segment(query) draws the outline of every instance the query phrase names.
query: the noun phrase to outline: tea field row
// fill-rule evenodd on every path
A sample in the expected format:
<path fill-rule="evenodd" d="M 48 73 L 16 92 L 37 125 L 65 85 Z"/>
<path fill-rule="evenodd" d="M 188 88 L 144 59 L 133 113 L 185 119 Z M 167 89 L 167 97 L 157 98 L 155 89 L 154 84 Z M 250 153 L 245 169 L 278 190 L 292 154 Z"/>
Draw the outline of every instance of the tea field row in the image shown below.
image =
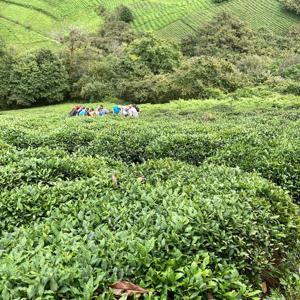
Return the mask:
<path fill-rule="evenodd" d="M 297 24 L 300 18 L 283 10 L 279 1 L 271 0 L 256 0 L 249 2 L 241 0 L 232 0 L 221 4 L 217 4 L 210 0 L 171 0 L 165 1 L 149 0 L 145 1 L 135 0 L 120 1 L 96 0 L 91 1 L 81 0 L 69 0 L 65 1 L 49 0 L 31 0 L 26 2 L 19 0 L 0 0 L 0 35 L 11 45 L 30 49 L 35 47 L 48 46 L 57 47 L 57 40 L 68 30 L 74 26 L 79 27 L 86 31 L 95 31 L 102 22 L 96 12 L 97 8 L 100 4 L 111 10 L 121 4 L 127 5 L 132 9 L 135 16 L 134 27 L 139 31 L 146 31 L 155 32 L 158 36 L 177 40 L 191 33 L 197 28 L 221 11 L 228 10 L 256 28 L 265 27 L 278 34 L 284 34 L 290 26 Z"/>

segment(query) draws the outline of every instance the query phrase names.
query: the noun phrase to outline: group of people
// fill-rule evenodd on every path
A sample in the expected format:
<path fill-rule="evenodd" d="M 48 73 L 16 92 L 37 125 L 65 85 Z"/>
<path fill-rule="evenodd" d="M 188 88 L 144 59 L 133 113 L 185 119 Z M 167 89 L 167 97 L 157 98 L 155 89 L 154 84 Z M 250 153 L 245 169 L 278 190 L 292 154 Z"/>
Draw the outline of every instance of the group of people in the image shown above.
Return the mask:
<path fill-rule="evenodd" d="M 111 112 L 108 108 L 106 108 L 102 105 L 101 105 L 95 109 L 94 108 L 90 108 L 80 105 L 78 105 L 74 107 L 73 108 L 69 114 L 70 117 L 81 116 L 88 116 L 92 117 L 99 116 L 104 116 L 108 114 L 119 115 L 127 117 L 127 116 L 132 117 L 138 117 L 140 112 L 139 106 L 135 105 L 122 106 L 115 104 Z"/>

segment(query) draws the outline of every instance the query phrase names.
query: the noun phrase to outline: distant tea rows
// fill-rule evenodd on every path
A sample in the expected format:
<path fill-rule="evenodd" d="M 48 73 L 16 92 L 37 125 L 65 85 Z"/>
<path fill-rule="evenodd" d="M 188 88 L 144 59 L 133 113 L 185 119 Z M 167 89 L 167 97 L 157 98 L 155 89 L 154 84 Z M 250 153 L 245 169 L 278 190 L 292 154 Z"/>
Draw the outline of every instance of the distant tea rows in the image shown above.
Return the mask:
<path fill-rule="evenodd" d="M 273 0 L 255 0 L 251 1 L 237 0 L 227 1 L 219 5 L 210 0 L 148 0 L 144 1 L 138 0 L 67 0 L 63 1 L 53 0 L 29 0 L 25 2 L 21 0 L 0 0 L 0 35 L 8 45 L 23 49 L 41 48 L 41 46 L 55 48 L 60 46 L 59 37 L 71 28 L 75 26 L 87 31 L 95 31 L 101 23 L 101 19 L 97 14 L 97 8 L 102 5 L 111 11 L 120 4 L 128 5 L 135 14 L 134 26 L 137 30 L 153 32 L 160 37 L 178 40 L 190 33 L 221 11 L 227 10 L 256 28 L 264 27 L 278 34 L 283 34 L 292 26 L 300 22 L 300 17 L 283 10 L 279 1 Z"/>

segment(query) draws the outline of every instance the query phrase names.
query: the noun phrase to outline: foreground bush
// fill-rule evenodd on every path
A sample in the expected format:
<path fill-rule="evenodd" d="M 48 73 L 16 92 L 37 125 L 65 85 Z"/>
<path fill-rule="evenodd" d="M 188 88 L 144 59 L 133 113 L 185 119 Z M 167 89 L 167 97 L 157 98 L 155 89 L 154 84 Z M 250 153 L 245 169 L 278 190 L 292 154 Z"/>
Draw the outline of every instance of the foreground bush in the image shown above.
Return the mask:
<path fill-rule="evenodd" d="M 273 299 L 297 299 L 299 289 L 297 285 L 299 257 L 299 206 L 293 203 L 299 195 L 299 102 L 296 97 L 271 95 L 263 89 L 240 90 L 225 100 L 193 101 L 179 101 L 164 105 L 143 105 L 140 119 L 111 117 L 103 118 L 66 118 L 65 114 L 72 105 L 54 106 L 51 110 L 39 108 L 10 113 L 2 112 L 0 126 L 0 299 L 113 299 L 108 286 L 116 280 L 129 280 L 149 290 L 148 299 L 252 299 L 262 297 L 261 284 L 266 283 Z M 241 101 L 232 100 L 241 97 Z"/>
<path fill-rule="evenodd" d="M 0 243 L 0 263 L 0 287 L 3 299 L 27 298 L 34 299 L 41 297 L 47 299 L 68 298 L 88 299 L 97 298 L 113 299 L 107 285 L 115 281 L 125 279 L 136 283 L 150 290 L 149 299 L 206 299 L 209 293 L 217 299 L 258 299 L 262 281 L 280 288 L 280 280 L 290 278 L 299 258 L 299 209 L 283 191 L 256 175 L 246 174 L 239 170 L 209 165 L 199 168 L 169 160 L 151 161 L 137 166 L 102 172 L 92 178 L 73 182 L 66 190 L 60 183 L 48 188 L 47 206 L 38 209 L 48 213 L 38 222 L 31 222 L 31 227 L 22 227 L 10 233 L 3 233 Z M 31 204 L 27 203 L 31 211 L 26 215 L 35 215 L 40 202 L 35 200 L 44 193 L 42 187 L 31 188 Z M 17 199 L 21 196 L 18 190 L 10 190 L 11 197 Z M 117 176 L 117 185 L 109 179 L 112 174 Z M 63 202 L 57 201 L 60 189 Z M 286 290 L 293 287 L 285 285 Z"/>

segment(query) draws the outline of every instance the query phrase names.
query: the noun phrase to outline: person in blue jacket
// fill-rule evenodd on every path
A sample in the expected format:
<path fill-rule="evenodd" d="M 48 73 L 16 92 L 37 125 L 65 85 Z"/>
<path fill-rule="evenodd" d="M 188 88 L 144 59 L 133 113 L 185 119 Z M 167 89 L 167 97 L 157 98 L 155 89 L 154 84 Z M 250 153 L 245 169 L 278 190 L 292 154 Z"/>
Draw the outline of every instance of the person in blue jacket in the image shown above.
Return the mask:
<path fill-rule="evenodd" d="M 114 115 L 119 115 L 121 109 L 120 109 L 119 105 L 115 104 L 113 108 L 113 111 Z"/>
<path fill-rule="evenodd" d="M 87 111 L 85 107 L 84 106 L 80 112 L 79 111 L 79 116 L 86 116 L 87 115 Z"/>

